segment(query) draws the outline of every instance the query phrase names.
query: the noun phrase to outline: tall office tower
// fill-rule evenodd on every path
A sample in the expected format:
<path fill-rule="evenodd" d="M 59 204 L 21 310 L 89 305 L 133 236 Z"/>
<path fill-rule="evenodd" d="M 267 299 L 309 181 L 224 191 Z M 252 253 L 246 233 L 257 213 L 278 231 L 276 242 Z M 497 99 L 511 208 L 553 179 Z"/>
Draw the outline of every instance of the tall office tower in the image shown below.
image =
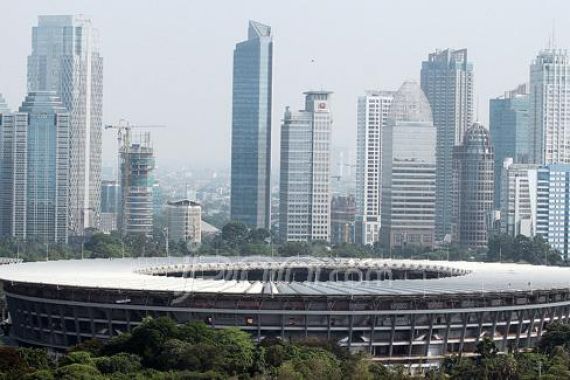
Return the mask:
<path fill-rule="evenodd" d="M 529 112 L 530 148 L 530 162 L 538 164 L 563 163 L 570 163 L 570 119 L 567 112 L 570 108 L 570 59 L 566 50 L 547 49 L 540 52 L 530 67 Z"/>
<path fill-rule="evenodd" d="M 291 111 L 287 106 L 281 132 L 280 194 L 280 212 L 279 225 L 280 237 L 282 241 L 291 241 L 330 240 L 330 211 L 331 203 L 330 180 L 331 137 L 332 117 L 330 107 L 330 91 L 310 91 L 305 93 L 305 110 Z"/>
<path fill-rule="evenodd" d="M 233 76 L 232 148 L 231 157 L 231 189 L 230 212 L 231 219 L 242 222 L 251 227 L 270 229 L 270 206 L 271 186 L 270 182 L 271 156 L 272 63 L 273 47 L 271 27 L 250 20 L 247 40 L 237 44 L 234 51 Z"/>
<path fill-rule="evenodd" d="M 355 197 L 350 194 L 348 195 L 336 195 L 332 197 L 331 212 L 331 243 L 335 245 L 345 243 L 354 243 L 354 236 L 355 216 L 356 210 Z"/>
<path fill-rule="evenodd" d="M 32 31 L 32 52 L 28 59 L 28 91 L 42 91 L 47 90 L 56 91 L 63 104 L 70 111 L 71 137 L 69 225 L 70 234 L 81 235 L 83 229 L 89 227 L 97 227 L 100 204 L 101 169 L 102 97 L 103 75 L 103 60 L 99 53 L 97 42 L 97 30 L 92 27 L 90 19 L 80 16 L 40 16 L 38 24 Z"/>
<path fill-rule="evenodd" d="M 453 151 L 453 209 L 452 238 L 455 243 L 464 248 L 471 248 L 475 249 L 487 247 L 488 241 L 488 233 L 493 227 L 492 223 L 494 202 L 494 154 L 488 130 L 480 124 L 476 123 L 464 134 L 463 144 L 455 147 Z"/>
<path fill-rule="evenodd" d="M 421 86 L 431 106 L 434 124 L 437 129 L 437 165 L 436 218 L 436 239 L 443 239 L 446 235 L 451 233 L 452 205 L 452 155 L 454 146 L 461 144 L 465 131 L 473 124 L 473 65 L 469 62 L 466 49 L 456 50 L 447 49 L 429 54 L 427 61 L 422 62 L 421 77 Z"/>
<path fill-rule="evenodd" d="M 103 180 L 101 186 L 101 207 L 99 228 L 102 232 L 107 233 L 117 230 L 117 218 L 121 195 L 120 188 L 118 181 L 110 180 Z"/>
<path fill-rule="evenodd" d="M 570 164 L 551 164 L 542 166 L 538 169 L 537 178 L 537 204 L 536 233 L 543 236 L 545 240 L 549 243 L 551 247 L 561 252 L 566 257 L 568 256 L 570 240 Z"/>
<path fill-rule="evenodd" d="M 26 217 L 25 213 L 27 168 L 27 145 L 28 115 L 24 113 L 10 113 L 5 101 L 0 94 L 0 236 L 10 236 L 25 240 Z"/>
<path fill-rule="evenodd" d="M 362 245 L 371 245 L 380 240 L 381 204 L 382 152 L 382 134 L 386 124 L 390 105 L 395 92 L 383 91 L 369 91 L 366 95 L 358 97 L 357 116 L 357 151 L 356 174 L 356 201 L 357 209 L 355 229 L 355 242 Z"/>
<path fill-rule="evenodd" d="M 67 242 L 68 233 L 69 181 L 70 116 L 55 93 L 50 91 L 29 92 L 18 113 L 2 115 L 2 123 L 0 133 L 1 180 L 2 234 L 23 239 L 32 239 L 46 243 Z"/>
<path fill-rule="evenodd" d="M 436 129 L 433 124 L 430 106 L 419 85 L 415 82 L 405 82 L 394 96 L 383 135 L 382 148 L 382 178 L 381 233 L 384 246 L 388 248 L 408 246 L 410 245 L 432 247 L 434 242 L 435 216 L 436 142 Z"/>
<path fill-rule="evenodd" d="M 494 148 L 495 158 L 495 208 L 499 210 L 500 204 L 500 193 L 502 168 L 505 158 L 509 157 L 513 158 L 513 163 L 527 163 L 530 149 L 529 142 L 528 115 L 529 102 L 528 91 L 528 86 L 524 84 L 519 86 L 514 90 L 505 92 L 504 96 L 496 98 L 490 100 L 490 124 L 489 124 L 491 139 Z"/>
<path fill-rule="evenodd" d="M 198 246 L 201 242 L 201 205 L 198 203 L 187 199 L 173 202 L 167 202 L 166 209 L 166 216 L 168 229 L 169 241 L 176 242 L 182 241 L 191 246 Z"/>
<path fill-rule="evenodd" d="M 140 235 L 144 235 L 148 237 L 152 237 L 153 229 L 153 188 L 154 182 L 153 173 L 155 166 L 155 162 L 153 153 L 153 149 L 150 138 L 150 133 L 146 132 L 134 136 L 132 142 L 120 148 L 120 179 L 121 195 L 118 219 L 119 230 L 123 236 L 131 234 Z M 131 141 L 130 137 L 124 140 Z"/>
<path fill-rule="evenodd" d="M 508 157 L 504 159 L 502 170 L 500 192 L 501 228 L 501 232 L 508 234 L 513 237 L 520 235 L 531 237 L 535 235 L 536 231 L 537 193 L 537 170 L 539 166 L 534 164 L 528 164 L 514 163 L 513 158 Z"/>

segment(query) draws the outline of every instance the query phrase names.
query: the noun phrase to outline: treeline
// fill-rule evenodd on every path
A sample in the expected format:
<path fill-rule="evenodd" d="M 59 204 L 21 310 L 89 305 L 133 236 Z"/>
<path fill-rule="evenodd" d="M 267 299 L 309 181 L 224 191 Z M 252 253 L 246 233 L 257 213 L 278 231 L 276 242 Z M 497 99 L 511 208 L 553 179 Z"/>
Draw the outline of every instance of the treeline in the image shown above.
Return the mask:
<path fill-rule="evenodd" d="M 384 379 L 389 372 L 386 368 L 368 361 L 364 357 L 352 355 L 346 350 L 328 342 L 306 340 L 294 343 L 283 342 L 276 339 L 266 339 L 256 345 L 250 335 L 235 328 L 216 330 L 201 322 L 193 322 L 177 326 L 171 319 L 163 317 L 156 319 L 147 319 L 130 333 L 124 333 L 104 344 L 96 340 L 89 340 L 71 349 L 68 353 L 56 360 L 49 356 L 46 351 L 40 349 L 0 347 L 0 379 L 12 380 L 82 379 L 87 380 L 114 379 L 167 379 L 171 380 L 210 379 L 347 379 Z"/>
<path fill-rule="evenodd" d="M 147 319 L 130 333 L 121 334 L 104 344 L 97 340 L 87 340 L 56 359 L 43 349 L 0 347 L 0 379 L 7 380 L 76 380 L 104 380 L 150 379 L 159 380 L 237 379 L 280 380 L 345 379 L 362 380 L 449 379 L 481 380 L 570 379 L 570 326 L 558 324 L 549 325 L 537 348 L 531 352 L 517 353 L 500 353 L 494 343 L 487 337 L 477 345 L 477 357 L 466 357 L 453 356 L 444 360 L 439 367 L 428 370 L 422 374 L 411 375 L 404 366 L 385 367 L 363 355 L 355 355 L 333 343 L 309 339 L 297 342 L 285 342 L 278 339 L 265 339 L 258 344 L 253 343 L 249 334 L 234 328 L 216 330 L 199 321 L 178 325 L 168 318 Z"/>
<path fill-rule="evenodd" d="M 378 244 L 370 247 L 344 243 L 335 246 L 323 241 L 301 242 L 281 242 L 267 229 L 251 229 L 238 222 L 230 222 L 223 226 L 220 234 L 204 238 L 201 247 L 190 247 L 183 241 L 170 241 L 168 254 L 172 256 L 201 255 L 246 256 L 283 256 L 352 257 L 362 258 L 367 257 L 406 259 L 466 261 L 519 262 L 541 265 L 567 265 L 567 259 L 557 251 L 551 248 L 541 236 L 531 238 L 521 235 L 513 238 L 509 235 L 492 235 L 489 240 L 488 249 L 474 250 L 464 250 L 452 245 L 433 250 L 412 245 L 394 249 L 387 249 Z M 69 244 L 49 244 L 33 241 L 20 241 L 10 238 L 0 239 L 0 257 L 19 257 L 26 261 L 51 260 L 79 258 L 105 258 L 166 256 L 166 244 L 164 231 L 157 229 L 152 239 L 142 235 L 129 235 L 122 237 L 117 231 L 110 234 L 94 233 L 88 234 L 84 241 L 79 238 L 71 239 Z"/>

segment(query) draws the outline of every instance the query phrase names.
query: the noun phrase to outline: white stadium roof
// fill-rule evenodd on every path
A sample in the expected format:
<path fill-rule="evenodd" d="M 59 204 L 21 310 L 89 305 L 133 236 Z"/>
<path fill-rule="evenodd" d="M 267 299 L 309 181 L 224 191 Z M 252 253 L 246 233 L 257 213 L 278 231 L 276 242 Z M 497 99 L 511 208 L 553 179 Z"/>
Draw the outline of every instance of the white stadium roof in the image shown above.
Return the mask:
<path fill-rule="evenodd" d="M 282 258 L 256 257 L 231 258 L 218 256 L 214 257 L 97 259 L 23 263 L 0 266 L 0 280 L 6 282 L 44 284 L 66 287 L 156 291 L 237 294 L 306 295 L 320 296 L 367 295 L 391 296 L 400 295 L 427 295 L 527 291 L 570 288 L 570 268 L 517 264 L 367 259 L 344 259 L 297 257 Z M 403 269 L 446 273 L 453 272 L 454 276 L 429 279 L 399 279 L 379 281 L 273 282 L 192 278 L 191 272 L 239 269 L 265 269 L 277 271 L 286 267 L 341 268 L 372 268 L 376 270 Z M 172 277 L 151 275 L 166 271 L 189 272 L 188 277 Z"/>

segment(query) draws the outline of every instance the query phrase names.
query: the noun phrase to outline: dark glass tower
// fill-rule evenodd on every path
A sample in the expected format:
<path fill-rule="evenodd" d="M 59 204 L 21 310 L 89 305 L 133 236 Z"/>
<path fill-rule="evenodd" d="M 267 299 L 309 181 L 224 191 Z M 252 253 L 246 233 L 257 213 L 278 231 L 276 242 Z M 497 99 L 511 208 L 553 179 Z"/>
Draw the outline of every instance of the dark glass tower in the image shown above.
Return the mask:
<path fill-rule="evenodd" d="M 464 135 L 463 144 L 453 148 L 453 217 L 452 221 L 453 241 L 461 247 L 476 249 L 487 247 L 488 239 L 488 232 L 492 227 L 492 216 L 494 189 L 493 185 L 494 179 L 494 153 L 488 130 L 480 124 L 475 123 Z"/>
<path fill-rule="evenodd" d="M 496 98 L 490 100 L 490 110 L 489 115 L 491 140 L 493 144 L 495 153 L 495 208 L 500 209 L 500 201 L 501 173 L 504 159 L 508 157 L 512 158 L 514 163 L 528 163 L 530 150 L 528 120 L 529 122 L 529 99 L 527 85 L 521 85 L 514 90 L 506 92 L 504 96 Z"/>
<path fill-rule="evenodd" d="M 421 77 L 421 86 L 430 104 L 433 116 L 433 121 L 437 131 L 436 162 L 437 160 L 436 183 L 436 237 L 439 241 L 451 232 L 452 206 L 452 197 L 450 196 L 452 188 L 452 154 L 454 146 L 461 144 L 466 130 L 473 124 L 473 65 L 468 60 L 467 49 L 455 50 L 447 49 L 429 54 L 427 61 L 422 62 Z"/>
<path fill-rule="evenodd" d="M 272 36 L 270 27 L 250 20 L 247 40 L 237 44 L 234 51 L 233 78 L 232 148 L 231 157 L 231 220 L 242 222 L 251 227 L 270 228 L 270 206 L 271 126 L 272 80 Z"/>

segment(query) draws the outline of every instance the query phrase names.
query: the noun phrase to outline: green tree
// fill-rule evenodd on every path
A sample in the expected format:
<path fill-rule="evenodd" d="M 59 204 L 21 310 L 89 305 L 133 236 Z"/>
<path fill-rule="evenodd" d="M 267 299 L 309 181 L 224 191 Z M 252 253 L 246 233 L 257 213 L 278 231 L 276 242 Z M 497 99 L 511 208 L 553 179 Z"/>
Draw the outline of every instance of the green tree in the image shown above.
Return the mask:
<path fill-rule="evenodd" d="M 44 370 L 39 370 L 32 373 L 25 374 L 23 377 L 23 380 L 54 380 L 54 376 L 53 371 L 46 369 L 42 369 Z"/>
<path fill-rule="evenodd" d="M 95 364 L 97 368 L 100 372 L 104 374 L 119 373 L 125 373 L 123 374 L 131 373 L 139 371 L 142 367 L 141 363 L 141 359 L 138 355 L 126 353 L 121 353 L 108 357 L 100 357 L 95 359 Z"/>
<path fill-rule="evenodd" d="M 236 328 L 226 328 L 228 329 L 218 330 L 215 337 L 216 346 L 222 349 L 222 356 L 224 360 L 222 367 L 228 374 L 234 374 L 243 373 L 249 371 L 253 364 L 255 353 L 255 347 L 249 334 Z"/>
<path fill-rule="evenodd" d="M 95 233 L 89 240 L 85 242 L 85 250 L 89 251 L 91 257 L 98 258 L 113 258 L 122 257 L 123 253 L 127 256 L 129 256 L 130 252 L 123 252 L 124 244 L 123 243 L 118 233 L 109 234 Z"/>
<path fill-rule="evenodd" d="M 222 239 L 226 242 L 233 247 L 237 247 L 247 239 L 249 235 L 249 230 L 245 224 L 235 221 L 233 221 L 226 224 L 222 229 Z"/>
<path fill-rule="evenodd" d="M 21 357 L 29 368 L 33 370 L 37 370 L 48 369 L 53 368 L 54 364 L 46 349 L 34 348 L 17 348 L 18 352 Z"/>
<path fill-rule="evenodd" d="M 105 380 L 104 376 L 94 367 L 90 365 L 82 364 L 76 364 L 67 365 L 59 368 L 55 371 L 55 377 L 59 380 Z"/>
<path fill-rule="evenodd" d="M 61 366 L 65 366 L 73 364 L 80 364 L 85 365 L 94 366 L 94 362 L 92 356 L 87 352 L 75 351 L 69 353 L 65 356 L 60 359 L 59 364 Z"/>
<path fill-rule="evenodd" d="M 556 347 L 561 347 L 566 350 L 568 350 L 570 346 L 570 325 L 566 324 L 561 324 L 556 322 L 546 326 L 546 331 L 539 342 L 538 347 L 540 351 L 550 355 L 554 353 Z"/>

